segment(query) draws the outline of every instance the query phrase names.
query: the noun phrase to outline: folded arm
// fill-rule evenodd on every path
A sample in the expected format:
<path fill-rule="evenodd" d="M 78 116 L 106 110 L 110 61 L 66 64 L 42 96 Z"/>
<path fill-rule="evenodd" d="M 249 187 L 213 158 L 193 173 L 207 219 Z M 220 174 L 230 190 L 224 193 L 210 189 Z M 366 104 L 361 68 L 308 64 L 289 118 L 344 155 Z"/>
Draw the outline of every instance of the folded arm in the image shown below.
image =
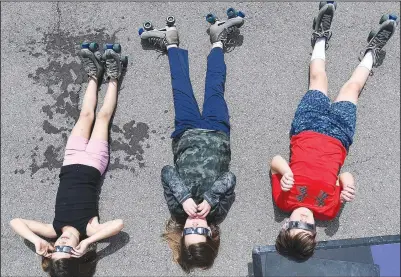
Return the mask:
<path fill-rule="evenodd" d="M 236 185 L 236 176 L 231 172 L 227 172 L 220 177 L 215 181 L 210 189 L 204 193 L 204 198 L 210 205 L 215 218 L 216 222 L 221 222 L 226 216 L 231 207 L 235 200 L 235 194 L 234 190 Z"/>
<path fill-rule="evenodd" d="M 272 174 L 278 174 L 283 175 L 286 173 L 292 173 L 292 171 L 288 163 L 284 158 L 279 155 L 277 155 L 273 157 L 273 158 L 270 165 Z"/>
<path fill-rule="evenodd" d="M 175 168 L 167 165 L 163 167 L 161 174 L 161 179 L 164 191 L 164 196 L 171 214 L 183 216 L 185 212 L 182 205 L 187 199 L 191 198 L 191 195 Z"/>
<path fill-rule="evenodd" d="M 95 232 L 90 236 L 86 239 L 88 243 L 92 243 L 108 238 L 117 234 L 122 230 L 124 226 L 123 221 L 122 219 L 117 219 L 115 220 L 110 221 L 100 224 L 99 223 L 99 227 L 96 232 Z"/>
<path fill-rule="evenodd" d="M 17 234 L 33 243 L 39 239 L 41 239 L 39 236 L 50 238 L 56 238 L 57 236 L 52 224 L 47 224 L 32 220 L 28 220 L 20 218 L 16 218 L 9 221 L 12 228 Z"/>

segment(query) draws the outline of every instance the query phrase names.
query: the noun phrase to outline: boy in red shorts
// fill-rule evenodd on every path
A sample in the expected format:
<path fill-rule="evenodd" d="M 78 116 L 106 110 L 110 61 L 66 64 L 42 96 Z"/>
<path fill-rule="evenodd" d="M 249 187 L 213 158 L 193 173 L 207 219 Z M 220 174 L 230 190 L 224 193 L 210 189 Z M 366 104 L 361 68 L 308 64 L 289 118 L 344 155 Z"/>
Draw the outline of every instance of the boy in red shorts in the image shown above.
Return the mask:
<path fill-rule="evenodd" d="M 359 95 L 365 84 L 373 66 L 378 66 L 381 50 L 393 34 L 398 22 L 396 15 L 384 15 L 380 21 L 380 26 L 377 32 L 371 32 L 367 48 L 361 54 L 361 62 L 357 67 L 350 78 L 341 89 L 335 101 L 331 103 L 327 95 L 328 83 L 325 68 L 325 50 L 331 35 L 330 29 L 336 6 L 335 2 L 320 2 L 320 8 L 318 16 L 314 20 L 314 31 L 312 35 L 312 42 L 313 50 L 310 65 L 310 78 L 309 89 L 302 99 L 295 114 L 290 133 L 291 158 L 289 164 L 280 156 L 276 156 L 271 160 L 272 188 L 273 198 L 277 206 L 285 212 L 291 212 L 291 216 L 285 223 L 276 240 L 276 248 L 279 253 L 299 259 L 309 258 L 313 254 L 316 244 L 316 235 L 315 218 L 321 220 L 331 220 L 335 218 L 342 203 L 352 201 L 355 196 L 355 182 L 353 176 L 347 172 L 339 174 L 341 168 L 345 160 L 349 148 L 352 143 L 356 124 L 356 106 Z"/>

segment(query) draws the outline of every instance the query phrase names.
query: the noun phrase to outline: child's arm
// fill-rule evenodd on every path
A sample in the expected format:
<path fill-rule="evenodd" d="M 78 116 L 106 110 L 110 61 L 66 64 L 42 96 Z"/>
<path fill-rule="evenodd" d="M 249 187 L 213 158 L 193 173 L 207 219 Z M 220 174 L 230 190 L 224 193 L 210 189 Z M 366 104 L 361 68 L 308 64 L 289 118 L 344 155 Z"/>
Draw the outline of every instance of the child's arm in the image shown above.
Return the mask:
<path fill-rule="evenodd" d="M 278 174 L 283 175 L 286 173 L 292 173 L 292 171 L 288 164 L 286 160 L 279 155 L 277 155 L 273 157 L 273 158 L 270 165 L 272 174 Z"/>
<path fill-rule="evenodd" d="M 214 215 L 216 222 L 221 222 L 226 216 L 231 207 L 235 200 L 235 194 L 234 190 L 236 185 L 236 176 L 231 172 L 227 172 L 221 176 L 215 181 L 210 189 L 203 194 L 204 200 L 198 207 L 198 214 L 201 218 L 205 218 L 212 209 L 215 209 Z"/>
<path fill-rule="evenodd" d="M 100 227 L 94 234 L 87 238 L 81 241 L 78 246 L 74 247 L 72 252 L 72 256 L 76 258 L 78 258 L 82 256 L 86 253 L 88 246 L 92 243 L 108 238 L 117 234 L 122 230 L 124 226 L 123 221 L 122 219 L 118 219 L 110 221 L 100 224 Z"/>
<path fill-rule="evenodd" d="M 280 182 L 281 189 L 284 191 L 289 191 L 293 186 L 295 181 L 293 177 L 294 177 L 293 173 L 291 169 L 286 160 L 279 155 L 277 155 L 272 159 L 271 164 L 271 173 L 274 174 L 279 174 L 282 176 Z"/>
<path fill-rule="evenodd" d="M 38 235 L 49 238 L 55 238 L 58 236 L 57 235 L 52 225 L 53 224 L 46 224 L 36 221 L 32 220 L 28 220 L 19 218 L 16 218 L 12 220 L 11 219 L 10 224 L 14 231 L 22 237 L 32 242 L 37 238 L 40 238 L 36 235 Z"/>
<path fill-rule="evenodd" d="M 11 219 L 10 224 L 14 231 L 23 238 L 28 240 L 35 245 L 36 253 L 42 256 L 46 257 L 50 257 L 53 250 L 54 252 L 54 247 L 42 238 L 37 235 L 39 235 L 50 238 L 56 238 L 57 236 L 56 232 L 51 224 L 46 224 L 39 222 L 31 220 L 27 220 L 18 218 L 16 218 L 12 220 Z"/>
<path fill-rule="evenodd" d="M 352 201 L 355 197 L 355 180 L 352 174 L 348 172 L 345 172 L 339 175 L 339 183 L 342 188 L 342 190 L 340 196 L 341 202 L 348 202 Z"/>

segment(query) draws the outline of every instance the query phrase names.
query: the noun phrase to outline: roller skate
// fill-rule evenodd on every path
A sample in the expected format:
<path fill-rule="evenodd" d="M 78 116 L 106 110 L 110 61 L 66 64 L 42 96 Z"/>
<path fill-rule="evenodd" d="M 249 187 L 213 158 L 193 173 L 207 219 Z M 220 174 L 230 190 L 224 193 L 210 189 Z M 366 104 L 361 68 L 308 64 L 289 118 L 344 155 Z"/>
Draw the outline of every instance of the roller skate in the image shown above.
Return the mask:
<path fill-rule="evenodd" d="M 117 79 L 121 76 L 123 69 L 127 67 L 128 62 L 128 58 L 127 56 L 121 57 L 121 45 L 117 43 L 113 44 L 111 43 L 107 43 L 104 47 L 104 52 L 102 57 L 106 64 L 105 67 L 106 67 L 105 74 L 107 78 L 113 79 Z"/>
<path fill-rule="evenodd" d="M 104 71 L 104 68 L 103 63 L 101 58 L 101 54 L 99 51 L 99 45 L 95 42 L 84 42 L 81 44 L 81 48 L 78 54 L 79 56 L 85 71 L 89 77 L 95 78 L 99 81 L 101 79 Z"/>
<path fill-rule="evenodd" d="M 238 32 L 238 28 L 240 28 L 244 23 L 244 19 L 245 15 L 242 11 L 237 11 L 233 8 L 229 8 L 227 11 L 227 17 L 228 17 L 226 21 L 220 21 L 215 15 L 211 13 L 206 16 L 206 21 L 211 24 L 209 31 L 210 41 L 213 45 L 213 43 L 221 41 L 224 46 L 230 45 L 230 38 L 233 34 Z"/>
<path fill-rule="evenodd" d="M 325 47 L 328 48 L 328 42 L 332 36 L 331 25 L 337 5 L 337 3 L 333 1 L 322 1 L 319 5 L 319 15 L 314 18 L 313 23 L 313 27 L 314 31 L 312 34 L 311 43 L 314 48 L 315 43 L 318 38 L 325 37 L 326 41 Z"/>
<path fill-rule="evenodd" d="M 154 27 L 150 21 L 143 22 L 143 28 L 138 29 L 138 33 L 142 40 L 142 41 L 146 41 L 154 46 L 158 47 L 162 50 L 166 50 L 168 45 L 176 44 L 177 46 L 179 43 L 179 37 L 178 32 L 175 25 L 175 20 L 174 16 L 168 16 L 166 19 L 166 27 L 161 29 L 154 29 Z"/>
<path fill-rule="evenodd" d="M 394 14 L 386 14 L 381 17 L 379 22 L 380 26 L 376 29 L 371 31 L 367 39 L 368 44 L 365 49 L 361 51 L 359 59 L 362 60 L 365 55 L 367 51 L 371 50 L 373 53 L 373 66 L 376 67 L 380 65 L 384 59 L 385 53 L 382 49 L 393 35 L 399 23 L 399 18 Z"/>

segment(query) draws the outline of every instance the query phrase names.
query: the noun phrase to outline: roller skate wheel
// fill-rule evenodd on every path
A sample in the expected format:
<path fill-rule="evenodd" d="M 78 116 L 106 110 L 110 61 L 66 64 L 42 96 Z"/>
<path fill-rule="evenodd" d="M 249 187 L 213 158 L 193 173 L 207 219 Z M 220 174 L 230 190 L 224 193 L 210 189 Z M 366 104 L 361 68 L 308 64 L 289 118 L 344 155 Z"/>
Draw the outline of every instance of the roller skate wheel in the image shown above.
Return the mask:
<path fill-rule="evenodd" d="M 231 19 L 229 18 L 233 18 L 237 16 L 237 11 L 233 8 L 229 8 L 226 13 L 228 18 Z"/>
<path fill-rule="evenodd" d="M 120 53 L 121 51 L 121 45 L 118 43 L 114 43 L 116 44 L 113 44 L 112 48 L 116 53 Z"/>
<path fill-rule="evenodd" d="M 379 24 L 381 24 L 387 20 L 391 19 L 390 18 L 388 14 L 383 15 L 380 19 Z"/>
<path fill-rule="evenodd" d="M 89 48 L 90 51 L 95 52 L 99 50 L 99 45 L 95 42 L 91 42 L 93 43 L 90 43 L 88 48 Z"/>
<path fill-rule="evenodd" d="M 378 31 L 372 30 L 371 31 L 369 34 L 367 41 L 369 43 L 372 39 L 372 38 L 376 36 L 377 32 Z"/>
<path fill-rule="evenodd" d="M 84 42 L 81 44 L 81 48 L 84 49 L 88 49 L 90 44 L 88 42 Z"/>
<path fill-rule="evenodd" d="M 216 22 L 216 18 L 214 14 L 209 13 L 206 17 L 206 21 L 210 23 L 210 24 L 214 24 Z"/>
<path fill-rule="evenodd" d="M 153 29 L 153 27 L 152 23 L 149 21 L 143 23 L 143 28 L 147 31 L 149 31 Z"/>
<path fill-rule="evenodd" d="M 144 31 L 144 29 L 142 27 L 138 29 L 138 33 L 140 37 Z"/>
<path fill-rule="evenodd" d="M 168 16 L 166 19 L 167 26 L 171 27 L 172 26 L 175 24 L 175 17 L 173 16 Z"/>
<path fill-rule="evenodd" d="M 393 14 L 390 14 L 389 17 L 389 19 L 397 22 L 398 20 L 398 19 L 397 15 Z"/>
<path fill-rule="evenodd" d="M 113 44 L 112 43 L 108 43 L 104 45 L 104 50 L 111 49 L 113 49 Z"/>
<path fill-rule="evenodd" d="M 124 56 L 121 60 L 123 66 L 126 67 L 127 67 L 128 63 L 128 56 Z"/>
<path fill-rule="evenodd" d="M 238 11 L 237 14 L 239 17 L 244 18 L 245 18 L 245 13 L 241 12 L 243 11 Z"/>

